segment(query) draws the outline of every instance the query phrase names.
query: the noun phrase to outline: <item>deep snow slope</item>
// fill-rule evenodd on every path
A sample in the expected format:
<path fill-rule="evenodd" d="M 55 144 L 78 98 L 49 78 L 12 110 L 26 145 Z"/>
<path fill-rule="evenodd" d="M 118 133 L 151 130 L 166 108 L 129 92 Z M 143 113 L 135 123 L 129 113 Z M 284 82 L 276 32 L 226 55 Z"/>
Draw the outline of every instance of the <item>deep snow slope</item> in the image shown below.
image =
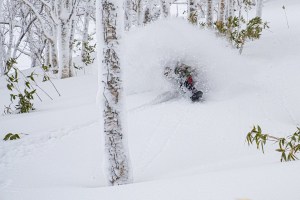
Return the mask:
<path fill-rule="evenodd" d="M 135 179 L 135 184 L 117 187 L 106 187 L 102 173 L 103 143 L 100 124 L 98 120 L 100 113 L 96 105 L 97 85 L 96 73 L 80 77 L 54 81 L 63 96 L 59 98 L 49 84 L 42 84 L 54 98 L 54 102 L 45 98 L 43 102 L 36 101 L 36 111 L 31 114 L 0 116 L 0 139 L 8 132 L 22 133 L 19 141 L 0 142 L 0 200 L 92 200 L 96 199 L 189 200 L 203 199 L 222 200 L 299 200 L 300 175 L 299 174 L 300 162 L 280 163 L 274 146 L 269 145 L 264 155 L 245 143 L 245 136 L 254 124 L 259 124 L 267 132 L 279 136 L 287 135 L 295 131 L 300 122 L 300 80 L 297 76 L 300 72 L 300 36 L 299 18 L 300 3 L 296 0 L 282 1 L 268 1 L 264 9 L 263 17 L 270 22 L 270 30 L 265 32 L 260 40 L 247 44 L 242 56 L 226 46 L 226 42 L 215 38 L 212 33 L 199 30 L 180 20 L 160 21 L 142 29 L 132 30 L 123 40 L 125 70 L 126 104 L 129 144 Z M 175 58 L 197 67 L 199 71 L 199 87 L 205 91 L 205 101 L 201 103 L 191 103 L 183 98 L 166 99 L 165 91 L 172 91 L 171 85 L 162 77 L 162 67 Z M 7 103 L 7 93 L 3 79 L 0 79 L 0 109 Z M 288 30 L 282 8 L 283 3 L 286 6 L 290 28 Z"/>

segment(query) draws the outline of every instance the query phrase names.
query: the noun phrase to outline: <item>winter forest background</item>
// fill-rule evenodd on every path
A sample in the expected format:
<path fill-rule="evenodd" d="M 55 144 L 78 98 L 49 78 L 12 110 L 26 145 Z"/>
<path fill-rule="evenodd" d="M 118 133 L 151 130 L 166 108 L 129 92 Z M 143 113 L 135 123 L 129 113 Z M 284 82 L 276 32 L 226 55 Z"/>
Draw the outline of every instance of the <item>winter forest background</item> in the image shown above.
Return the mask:
<path fill-rule="evenodd" d="M 300 138 L 299 73 L 300 53 L 299 0 L 76 0 L 0 0 L 0 113 L 0 186 L 0 200 L 37 199 L 175 199 L 290 200 L 299 200 L 299 164 Z M 177 63 L 183 63 L 192 67 L 195 72 L 196 87 L 204 93 L 201 102 L 192 102 L 179 92 L 179 87 L 164 76 L 167 67 L 172 67 Z"/>

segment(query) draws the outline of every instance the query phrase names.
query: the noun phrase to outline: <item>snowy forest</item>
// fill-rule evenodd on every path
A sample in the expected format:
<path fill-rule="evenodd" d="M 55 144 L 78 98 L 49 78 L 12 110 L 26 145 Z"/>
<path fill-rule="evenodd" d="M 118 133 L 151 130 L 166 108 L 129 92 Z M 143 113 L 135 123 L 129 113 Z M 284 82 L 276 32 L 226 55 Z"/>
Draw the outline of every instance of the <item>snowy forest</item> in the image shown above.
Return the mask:
<path fill-rule="evenodd" d="M 298 175 L 300 152 L 300 64 L 300 0 L 0 0 L 0 200 L 60 200 L 105 199 L 194 200 L 198 199 L 229 200 L 299 200 L 300 175 Z"/>

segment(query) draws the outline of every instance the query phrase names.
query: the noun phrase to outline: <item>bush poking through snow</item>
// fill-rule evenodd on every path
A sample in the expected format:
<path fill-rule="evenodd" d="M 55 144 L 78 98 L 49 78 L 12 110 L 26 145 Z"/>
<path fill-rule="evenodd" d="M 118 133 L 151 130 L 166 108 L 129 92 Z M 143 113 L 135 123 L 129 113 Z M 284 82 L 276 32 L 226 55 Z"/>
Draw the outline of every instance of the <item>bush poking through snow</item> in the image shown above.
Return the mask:
<path fill-rule="evenodd" d="M 88 41 L 86 42 L 80 41 L 75 39 L 73 43 L 75 46 L 74 54 L 75 53 L 79 52 L 77 51 L 82 51 L 81 60 L 85 65 L 86 66 L 94 63 L 95 58 L 93 55 L 96 49 L 96 44 L 92 44 L 93 38 L 91 35 L 88 35 Z M 75 69 L 80 70 L 84 68 L 83 66 L 77 66 L 74 64 Z M 82 49 L 83 47 L 83 51 Z"/>
<path fill-rule="evenodd" d="M 252 41 L 256 39 L 259 39 L 263 30 L 269 27 L 267 22 L 263 22 L 261 18 L 260 17 L 256 17 L 252 19 L 248 22 L 242 17 L 241 18 L 235 17 L 229 17 L 227 22 L 225 23 L 220 22 L 216 23 L 215 24 L 217 30 L 224 36 L 228 38 L 231 44 L 235 47 L 240 50 L 240 54 L 241 52 L 242 54 L 243 48 L 247 40 L 251 40 Z M 240 28 L 244 26 L 244 29 Z"/>
<path fill-rule="evenodd" d="M 25 88 L 23 91 L 20 89 L 19 82 L 20 78 L 19 77 L 19 71 L 15 66 L 14 68 L 14 64 L 16 64 L 16 60 L 15 59 L 11 59 L 7 61 L 7 70 L 4 75 L 6 76 L 7 84 L 7 88 L 12 92 L 10 95 L 10 99 L 11 103 L 10 105 L 5 107 L 4 113 L 7 114 L 13 114 L 13 109 L 12 111 L 11 106 L 16 100 L 17 102 L 15 106 L 17 113 L 28 113 L 34 109 L 32 101 L 34 100 L 34 94 L 36 94 L 36 88 L 35 90 L 30 82 L 35 81 L 34 76 L 36 76 L 33 71 L 25 80 Z M 13 70 L 13 73 L 8 73 Z"/>
<path fill-rule="evenodd" d="M 264 154 L 264 146 L 266 145 L 267 141 L 278 143 L 279 147 L 279 148 L 275 150 L 280 153 L 281 153 L 281 162 L 293 161 L 297 159 L 296 154 L 300 152 L 300 128 L 296 128 L 299 129 L 293 134 L 285 138 L 280 138 L 267 134 L 263 134 L 261 129 L 260 126 L 255 127 L 255 125 L 252 130 L 247 135 L 246 139 L 248 143 L 248 145 L 252 145 L 254 142 L 256 145 L 258 150 L 260 147 Z"/>
<path fill-rule="evenodd" d="M 6 71 L 4 74 L 6 77 L 7 85 L 7 89 L 11 91 L 10 98 L 11 102 L 9 106 L 5 106 L 4 114 L 23 113 L 28 113 L 35 109 L 32 102 L 35 95 L 42 101 L 41 97 L 38 94 L 36 88 L 37 88 L 50 98 L 49 99 L 53 100 L 53 98 L 42 88 L 38 85 L 35 79 L 39 75 L 32 72 L 27 76 L 21 71 L 16 67 L 14 65 L 17 63 L 15 59 L 9 59 L 6 64 Z M 47 71 L 49 71 L 48 67 L 43 65 L 42 68 L 44 72 L 43 77 L 43 82 L 49 81 L 55 89 L 60 97 L 60 94 L 48 75 Z M 22 88 L 20 85 L 20 80 L 24 81 L 24 85 Z M 15 112 L 11 107 L 13 104 L 15 108 Z"/>
<path fill-rule="evenodd" d="M 90 44 L 90 43 L 93 39 L 90 35 L 88 38 L 88 42 L 84 42 L 83 44 L 85 48 L 84 52 L 84 56 L 82 58 L 82 62 L 86 65 L 88 65 L 93 64 L 93 63 L 95 59 L 96 58 L 92 57 L 92 53 L 94 53 L 96 49 L 96 44 Z"/>
<path fill-rule="evenodd" d="M 6 141 L 11 140 L 15 140 L 20 139 L 20 138 L 19 134 L 8 133 L 4 138 L 3 140 Z"/>
<path fill-rule="evenodd" d="M 198 20 L 198 13 L 197 12 L 193 12 L 189 14 L 188 19 L 189 22 L 194 25 L 197 25 L 198 21 L 197 18 Z"/>

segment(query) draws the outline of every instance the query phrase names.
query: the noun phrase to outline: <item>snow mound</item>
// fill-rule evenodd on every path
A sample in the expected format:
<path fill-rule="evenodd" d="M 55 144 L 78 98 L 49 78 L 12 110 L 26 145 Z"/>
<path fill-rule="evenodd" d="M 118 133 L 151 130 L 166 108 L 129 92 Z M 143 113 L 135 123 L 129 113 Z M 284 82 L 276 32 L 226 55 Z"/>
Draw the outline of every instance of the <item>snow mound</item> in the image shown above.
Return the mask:
<path fill-rule="evenodd" d="M 135 29 L 125 34 L 122 47 L 124 53 L 123 57 L 125 65 L 124 76 L 126 92 L 129 94 L 155 90 L 160 91 L 170 90 L 170 85 L 163 75 L 163 71 L 166 63 L 177 61 L 183 62 L 196 68 L 199 73 L 199 89 L 206 91 L 215 91 L 213 93 L 229 88 L 233 88 L 236 82 L 241 82 L 251 74 L 246 68 L 237 52 L 228 46 L 227 42 L 217 37 L 213 31 L 202 30 L 190 24 L 186 21 L 181 19 L 171 19 L 169 20 L 161 20 L 149 25 L 145 27 Z"/>

